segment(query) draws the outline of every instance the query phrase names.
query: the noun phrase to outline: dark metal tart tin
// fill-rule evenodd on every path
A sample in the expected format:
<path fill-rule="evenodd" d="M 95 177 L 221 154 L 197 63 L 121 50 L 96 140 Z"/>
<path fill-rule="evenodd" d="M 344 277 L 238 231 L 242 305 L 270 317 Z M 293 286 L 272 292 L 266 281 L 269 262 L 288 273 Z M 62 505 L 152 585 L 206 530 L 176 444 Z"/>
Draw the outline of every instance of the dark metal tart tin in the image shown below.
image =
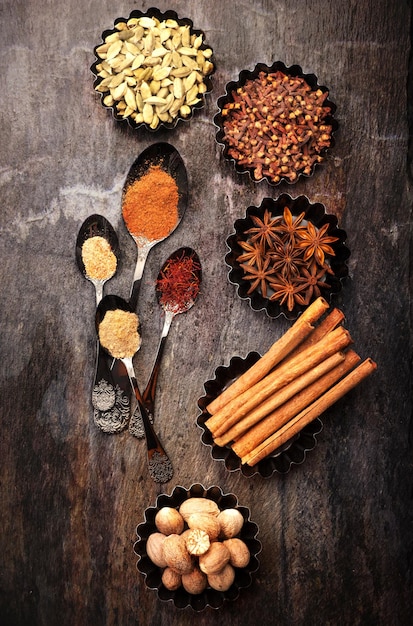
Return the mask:
<path fill-rule="evenodd" d="M 219 447 L 214 442 L 212 436 L 205 423 L 210 416 L 206 407 L 227 387 L 258 361 L 261 355 L 257 352 L 251 352 L 244 358 L 235 355 L 227 366 L 220 366 L 216 368 L 213 379 L 206 381 L 204 385 L 204 394 L 198 401 L 198 406 L 201 412 L 197 418 L 197 424 L 202 430 L 201 440 L 204 445 L 211 448 L 211 455 L 214 460 L 223 461 L 227 470 L 232 472 L 239 469 L 244 476 L 249 477 L 258 474 L 267 479 L 275 473 L 284 474 L 288 473 L 293 465 L 297 465 L 304 462 L 309 451 L 315 448 L 317 442 L 316 437 L 324 427 L 319 417 L 307 426 L 296 436 L 279 449 L 265 458 L 253 467 L 241 463 L 240 459 L 229 446 Z"/>
<path fill-rule="evenodd" d="M 284 208 L 288 207 L 294 217 L 305 211 L 305 220 L 313 223 L 316 227 L 320 228 L 325 224 L 329 225 L 327 231 L 328 235 L 338 237 L 337 241 L 331 244 L 335 255 L 326 255 L 326 259 L 332 271 L 327 278 L 330 287 L 323 288 L 322 295 L 329 303 L 333 295 L 339 293 L 342 288 L 343 281 L 348 275 L 348 267 L 346 262 L 350 255 L 350 251 L 345 242 L 347 238 L 346 232 L 338 226 L 337 216 L 327 213 L 323 204 L 317 203 L 312 204 L 306 196 L 300 196 L 293 198 L 288 194 L 282 194 L 276 199 L 264 198 L 260 206 L 248 206 L 245 217 L 234 221 L 234 231 L 226 240 L 228 251 L 225 257 L 225 263 L 229 269 L 228 276 L 229 282 L 235 286 L 240 299 L 248 301 L 251 308 L 256 311 L 264 310 L 269 318 L 276 318 L 283 314 L 288 320 L 295 320 L 307 306 L 296 304 L 290 312 L 286 305 L 262 296 L 259 290 L 254 290 L 251 294 L 247 293 L 251 285 L 244 277 L 244 272 L 236 258 L 243 252 L 239 242 L 248 240 L 249 235 L 245 232 L 254 226 L 251 216 L 257 216 L 262 218 L 266 209 L 275 217 L 283 215 Z"/>
<path fill-rule="evenodd" d="M 288 178 L 281 176 L 280 180 L 276 182 L 269 176 L 262 176 L 259 180 L 252 175 L 252 169 L 240 163 L 229 154 L 230 147 L 225 137 L 224 126 L 224 118 L 221 112 L 225 106 L 232 101 L 232 93 L 239 88 L 244 86 L 249 81 L 257 79 L 260 73 L 271 74 L 279 71 L 290 77 L 299 77 L 305 80 L 311 89 L 329 93 L 329 89 L 325 86 L 318 84 L 318 77 L 314 74 L 305 74 L 300 66 L 296 64 L 288 67 L 281 61 L 277 61 L 269 66 L 262 63 L 258 63 L 253 70 L 244 69 L 239 73 L 238 80 L 228 82 L 225 88 L 225 94 L 219 97 L 217 101 L 218 111 L 214 117 L 214 123 L 217 129 L 216 134 L 216 142 L 223 147 L 223 156 L 227 161 L 232 162 L 237 173 L 242 174 L 248 174 L 251 180 L 256 183 L 266 180 L 272 186 L 276 186 L 283 182 L 290 184 L 294 184 L 301 178 L 308 178 L 313 175 L 317 165 L 321 165 L 330 149 L 334 147 L 335 143 L 334 135 L 338 129 L 339 125 L 334 115 L 337 108 L 335 104 L 327 98 L 324 102 L 324 106 L 330 108 L 330 112 L 325 118 L 324 122 L 332 127 L 331 134 L 330 145 L 320 150 L 319 155 L 322 159 L 321 163 L 313 163 L 310 173 L 306 174 L 299 171 L 296 179 L 292 181 Z"/>
<path fill-rule="evenodd" d="M 132 129 L 144 128 L 152 132 L 164 129 L 170 130 L 175 128 L 178 123 L 182 121 L 187 122 L 192 119 L 195 111 L 205 107 L 205 96 L 211 92 L 213 87 L 211 78 L 215 71 L 216 66 L 212 56 L 211 58 L 214 68 L 211 73 L 203 77 L 203 81 L 206 87 L 205 93 L 199 96 L 201 101 L 191 106 L 191 111 L 189 115 L 185 117 L 177 115 L 171 123 L 161 122 L 154 130 L 150 125 L 143 122 L 138 124 L 129 116 L 125 118 L 118 112 L 115 106 L 106 106 L 103 100 L 107 92 L 101 94 L 101 103 L 104 108 L 111 110 L 115 120 L 121 122 L 126 122 Z M 186 25 L 190 27 L 191 34 L 199 35 L 203 35 L 203 42 L 200 47 L 201 51 L 207 48 L 213 49 L 205 42 L 204 31 L 194 28 L 192 20 L 186 17 L 180 18 L 175 11 L 169 10 L 162 12 L 157 8 L 153 7 L 145 11 L 133 10 L 128 18 L 119 17 L 115 19 L 114 26 L 121 22 L 126 22 L 130 19 L 144 17 L 155 18 L 161 21 L 170 19 L 174 20 L 180 25 Z M 107 36 L 117 31 L 116 27 L 103 31 L 100 42 L 94 48 L 94 52 L 96 59 L 90 68 L 95 77 L 93 85 L 94 89 L 103 79 L 98 74 L 97 66 L 103 61 L 98 56 L 96 51 L 98 47 L 104 43 Z"/>
<path fill-rule="evenodd" d="M 218 610 L 225 602 L 237 599 L 242 589 L 248 588 L 252 584 L 253 574 L 259 569 L 259 561 L 257 557 L 261 550 L 261 543 L 257 538 L 259 530 L 257 524 L 250 520 L 250 512 L 248 508 L 239 504 L 236 496 L 231 493 L 224 494 L 219 486 L 211 486 L 207 488 L 199 483 L 195 483 L 188 489 L 177 485 L 170 494 L 162 494 L 158 496 L 155 505 L 147 508 L 144 513 L 144 521 L 138 525 L 136 531 L 138 538 L 134 545 L 134 551 L 138 558 L 137 569 L 144 575 L 146 587 L 156 591 L 159 599 L 166 602 L 170 602 L 180 609 L 189 607 L 198 612 L 210 607 Z M 238 509 L 243 516 L 244 523 L 239 536 L 247 545 L 251 554 L 249 564 L 244 568 L 235 568 L 235 580 L 231 587 L 225 592 L 216 591 L 208 587 L 200 595 L 191 595 L 182 588 L 175 591 L 167 590 L 162 583 L 162 569 L 153 564 L 146 553 L 146 543 L 150 534 L 157 531 L 154 520 L 159 509 L 165 506 L 177 508 L 186 500 L 192 497 L 208 498 L 216 502 L 221 510 L 231 508 Z"/>

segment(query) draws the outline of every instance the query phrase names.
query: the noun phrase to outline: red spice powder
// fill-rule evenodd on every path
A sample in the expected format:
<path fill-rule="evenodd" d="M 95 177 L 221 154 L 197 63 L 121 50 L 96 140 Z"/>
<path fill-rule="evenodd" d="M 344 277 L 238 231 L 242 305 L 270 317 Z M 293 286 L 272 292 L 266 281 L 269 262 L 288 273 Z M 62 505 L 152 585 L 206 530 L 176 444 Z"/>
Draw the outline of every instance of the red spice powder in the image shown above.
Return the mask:
<path fill-rule="evenodd" d="M 177 184 L 173 177 L 160 166 L 152 166 L 146 174 L 132 183 L 127 189 L 122 202 L 122 212 L 125 223 L 130 233 L 137 237 L 143 237 L 151 241 L 162 239 L 171 233 L 178 221 L 178 208 L 179 194 Z"/>

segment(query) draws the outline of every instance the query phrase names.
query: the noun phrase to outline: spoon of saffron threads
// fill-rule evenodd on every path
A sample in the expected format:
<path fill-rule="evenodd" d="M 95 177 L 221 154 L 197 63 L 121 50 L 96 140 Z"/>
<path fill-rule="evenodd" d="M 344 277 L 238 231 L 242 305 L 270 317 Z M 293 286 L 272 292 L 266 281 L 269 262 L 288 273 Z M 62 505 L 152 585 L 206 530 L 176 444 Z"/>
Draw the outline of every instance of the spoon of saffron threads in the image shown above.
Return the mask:
<path fill-rule="evenodd" d="M 137 245 L 137 257 L 129 301 L 132 309 L 136 310 L 143 272 L 149 252 L 158 243 L 170 235 L 178 226 L 186 210 L 188 198 L 188 184 L 186 168 L 178 151 L 171 145 L 165 142 L 158 142 L 148 147 L 142 152 L 131 166 L 125 181 L 122 193 L 122 215 L 127 229 Z"/>
<path fill-rule="evenodd" d="M 104 284 L 116 274 L 120 254 L 118 238 L 114 229 L 108 220 L 104 216 L 97 214 L 92 214 L 84 221 L 79 230 L 76 242 L 76 258 L 79 269 L 84 277 L 92 283 L 95 288 L 96 306 L 98 306 L 103 296 Z M 95 373 L 92 394 L 93 415 L 95 424 L 104 432 L 109 433 L 119 432 L 127 426 L 130 414 L 130 387 L 125 368 L 121 363 L 115 374 L 111 368 L 111 360 L 101 346 L 97 339 Z"/>
<path fill-rule="evenodd" d="M 173 468 L 171 462 L 154 430 L 153 426 L 150 421 L 137 382 L 132 360 L 134 356 L 140 347 L 141 341 L 138 316 L 131 308 L 128 302 L 118 296 L 108 295 L 103 298 L 97 308 L 96 315 L 96 325 L 100 343 L 110 356 L 122 362 L 126 368 L 131 386 L 136 398 L 142 420 L 147 446 L 147 458 L 149 474 L 155 483 L 166 483 L 173 477 Z"/>
<path fill-rule="evenodd" d="M 143 402 L 150 418 L 153 423 L 156 387 L 163 353 L 166 341 L 172 321 L 176 315 L 186 312 L 193 306 L 199 293 L 202 275 L 201 263 L 196 252 L 191 247 L 181 247 L 169 256 L 161 268 L 156 281 L 156 292 L 158 301 L 164 312 L 164 323 L 155 359 L 149 379 L 142 396 Z M 145 435 L 139 410 L 134 410 L 129 425 L 129 432 L 140 439 Z"/>

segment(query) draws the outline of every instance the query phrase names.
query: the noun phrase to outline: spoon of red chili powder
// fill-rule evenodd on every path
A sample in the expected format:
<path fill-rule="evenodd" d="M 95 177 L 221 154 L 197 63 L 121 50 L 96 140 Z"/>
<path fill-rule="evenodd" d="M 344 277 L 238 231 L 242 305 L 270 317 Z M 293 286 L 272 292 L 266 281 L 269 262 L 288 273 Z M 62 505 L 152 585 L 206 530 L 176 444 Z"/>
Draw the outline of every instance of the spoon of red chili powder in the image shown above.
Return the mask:
<path fill-rule="evenodd" d="M 191 247 L 181 247 L 169 256 L 161 268 L 156 283 L 156 291 L 159 303 L 164 312 L 164 322 L 156 356 L 148 382 L 142 396 L 145 407 L 153 422 L 155 394 L 158 376 L 165 344 L 173 318 L 177 315 L 188 311 L 194 304 L 199 293 L 202 274 L 201 264 L 198 255 Z M 131 418 L 129 425 L 129 431 L 135 436 L 139 438 L 144 435 L 143 428 L 139 413 L 135 412 Z"/>
<path fill-rule="evenodd" d="M 180 223 L 186 209 L 188 196 L 188 185 L 186 168 L 180 155 L 174 147 L 164 142 L 160 142 L 151 145 L 140 154 L 129 170 L 124 186 L 122 196 L 122 214 L 126 227 L 137 245 L 138 253 L 129 302 L 132 308 L 136 308 L 142 277 L 147 257 L 152 247 L 170 235 Z"/>

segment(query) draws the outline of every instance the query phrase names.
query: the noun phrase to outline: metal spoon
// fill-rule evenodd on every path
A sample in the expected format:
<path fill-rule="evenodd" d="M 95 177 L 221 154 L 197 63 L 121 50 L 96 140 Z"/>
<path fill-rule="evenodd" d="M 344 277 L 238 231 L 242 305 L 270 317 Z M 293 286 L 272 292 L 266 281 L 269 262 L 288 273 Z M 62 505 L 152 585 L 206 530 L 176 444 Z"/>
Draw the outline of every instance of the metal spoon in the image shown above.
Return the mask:
<path fill-rule="evenodd" d="M 107 433 L 114 433 L 119 432 L 127 426 L 130 414 L 130 387 L 128 377 L 124 366 L 120 363 L 116 370 L 111 370 L 112 360 L 101 348 L 98 339 L 97 341 L 95 374 L 92 394 L 92 404 L 94 408 L 94 421 L 101 430 Z M 90 281 L 95 287 L 96 306 L 98 306 L 103 296 L 104 285 L 114 274 L 104 279 L 97 279 L 88 275 L 84 262 L 82 252 L 83 245 L 87 239 L 97 236 L 103 237 L 108 241 L 115 256 L 119 261 L 119 245 L 118 238 L 114 229 L 110 223 L 103 215 L 93 214 L 86 219 L 81 226 L 76 241 L 76 258 L 79 269 L 86 279 Z"/>
<path fill-rule="evenodd" d="M 196 252 L 191 247 L 181 247 L 170 255 L 163 265 L 158 275 L 156 292 L 158 301 L 164 312 L 164 323 L 155 359 L 148 382 L 142 396 L 143 402 L 151 421 L 153 422 L 155 395 L 157 382 L 164 348 L 172 321 L 176 315 L 187 312 L 194 305 L 197 294 L 179 303 L 164 301 L 163 292 L 158 288 L 160 279 L 167 274 L 169 265 L 178 259 L 188 257 L 193 259 L 194 263 L 194 274 L 199 286 L 201 282 L 202 274 L 200 261 Z M 132 415 L 129 425 L 129 431 L 138 438 L 142 438 L 144 434 L 143 426 L 139 411 L 135 411 Z"/>
<path fill-rule="evenodd" d="M 173 470 L 171 462 L 158 438 L 150 421 L 137 382 L 132 360 L 134 355 L 129 355 L 117 360 L 123 363 L 127 371 L 130 383 L 135 395 L 138 405 L 143 424 L 146 439 L 148 458 L 148 467 L 151 478 L 158 483 L 164 483 L 169 481 L 173 475 Z M 99 336 L 99 327 L 103 320 L 106 313 L 110 310 L 121 310 L 134 313 L 128 302 L 118 296 L 112 295 L 108 295 L 103 298 L 97 308 L 96 315 L 96 325 Z M 108 352 L 113 359 L 116 356 Z"/>
<path fill-rule="evenodd" d="M 84 221 L 79 230 L 76 242 L 76 258 L 78 266 L 81 272 L 95 287 L 96 301 L 96 307 L 102 298 L 104 285 L 116 272 L 103 279 L 97 279 L 88 275 L 83 259 L 82 250 L 84 244 L 86 240 L 96 236 L 102 237 L 107 240 L 118 261 L 119 261 L 119 245 L 118 238 L 114 229 L 108 220 L 103 215 L 93 214 Z"/>
<path fill-rule="evenodd" d="M 136 308 L 143 273 L 147 257 L 152 247 L 170 235 L 176 228 L 180 222 L 185 212 L 188 199 L 188 184 L 186 168 L 182 159 L 178 151 L 171 145 L 165 142 L 158 142 L 145 149 L 138 157 L 132 165 L 130 169 L 124 184 L 122 198 L 124 199 L 127 190 L 131 184 L 146 174 L 152 166 L 159 166 L 175 179 L 178 189 L 179 194 L 178 207 L 178 220 L 167 236 L 160 239 L 151 240 L 141 236 L 137 237 L 129 231 L 137 246 L 138 253 L 129 301 L 133 310 L 137 309 Z"/>

